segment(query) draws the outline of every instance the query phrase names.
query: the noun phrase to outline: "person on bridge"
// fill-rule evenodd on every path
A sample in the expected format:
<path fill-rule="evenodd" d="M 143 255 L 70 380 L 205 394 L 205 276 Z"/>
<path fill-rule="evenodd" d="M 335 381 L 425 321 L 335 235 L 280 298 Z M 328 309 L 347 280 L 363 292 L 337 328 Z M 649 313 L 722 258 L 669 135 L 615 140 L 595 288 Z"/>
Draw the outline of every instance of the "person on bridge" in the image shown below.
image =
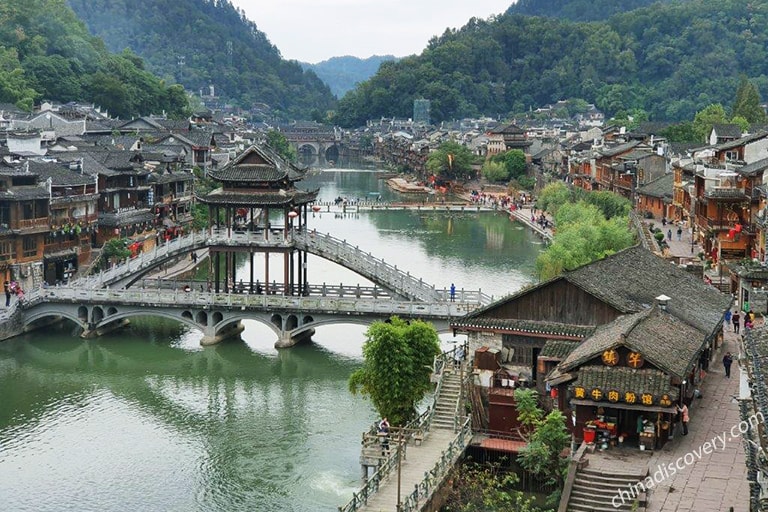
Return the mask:
<path fill-rule="evenodd" d="M 450 301 L 453 302 L 455 301 L 456 288 L 453 282 L 450 286 Z"/>
<path fill-rule="evenodd" d="M 4 284 L 4 289 L 6 300 L 6 307 L 9 307 L 11 302 L 11 292 L 10 285 L 9 281 L 5 281 Z"/>

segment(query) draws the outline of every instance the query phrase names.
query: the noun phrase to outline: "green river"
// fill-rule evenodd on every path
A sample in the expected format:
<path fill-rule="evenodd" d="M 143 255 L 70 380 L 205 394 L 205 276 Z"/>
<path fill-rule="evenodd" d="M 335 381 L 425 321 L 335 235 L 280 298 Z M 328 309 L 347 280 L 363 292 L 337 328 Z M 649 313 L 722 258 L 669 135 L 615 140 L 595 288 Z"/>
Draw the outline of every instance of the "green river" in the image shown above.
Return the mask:
<path fill-rule="evenodd" d="M 202 333 L 147 315 L 122 330 L 94 340 L 79 339 L 74 324 L 65 323 L 0 343 L 0 510 L 4 512 L 123 511 L 336 511 L 360 484 L 359 435 L 377 418 L 370 402 L 347 392 L 347 377 L 360 363 L 365 327 L 343 323 L 319 328 L 311 344 L 277 352 L 273 331 L 254 321 L 246 321 L 242 339 L 203 349 L 198 343 Z M 502 214 L 456 214 L 392 211 L 351 214 L 318 213 L 308 220 L 309 227 L 341 238 L 439 287 L 478 289 L 496 297 L 516 291 L 533 280 L 534 261 L 542 246 L 537 237 Z M 380 197 L 384 200 L 400 199 L 373 172 L 334 170 L 313 175 L 300 184 L 303 188 L 321 187 L 320 199 Z M 309 282 L 368 284 L 365 280 L 343 268 L 311 256 L 308 262 Z"/>

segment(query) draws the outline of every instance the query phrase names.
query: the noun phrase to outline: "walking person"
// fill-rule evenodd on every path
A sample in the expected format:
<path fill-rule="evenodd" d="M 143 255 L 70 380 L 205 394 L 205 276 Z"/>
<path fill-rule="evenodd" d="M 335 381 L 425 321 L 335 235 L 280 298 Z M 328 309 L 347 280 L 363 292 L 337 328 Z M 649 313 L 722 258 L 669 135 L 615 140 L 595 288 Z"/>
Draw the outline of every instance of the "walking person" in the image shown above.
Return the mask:
<path fill-rule="evenodd" d="M 672 240 L 672 231 L 670 228 L 667 233 L 667 240 L 670 241 Z"/>
<path fill-rule="evenodd" d="M 680 241 L 681 241 L 682 233 L 682 227 L 678 226 L 677 232 L 677 240 Z"/>
<path fill-rule="evenodd" d="M 389 432 L 390 426 L 387 418 L 385 416 L 381 421 L 378 426 L 378 430 L 377 434 L 379 437 L 380 442 L 382 451 L 382 456 L 386 456 L 389 452 Z"/>
<path fill-rule="evenodd" d="M 732 321 L 734 329 L 734 331 L 737 335 L 740 331 L 740 315 L 738 311 L 738 310 L 733 313 L 732 317 Z"/>
<path fill-rule="evenodd" d="M 731 323 L 732 313 L 730 309 L 726 311 L 724 318 L 724 330 L 727 330 L 727 327 L 731 325 Z"/>
<path fill-rule="evenodd" d="M 725 374 L 726 378 L 730 378 L 730 370 L 733 360 L 733 358 L 730 352 L 726 352 L 726 353 L 723 358 L 723 363 L 725 371 Z"/>
<path fill-rule="evenodd" d="M 6 301 L 6 307 L 10 307 L 11 297 L 11 292 L 10 285 L 9 281 L 6 280 L 4 283 L 4 289 Z"/>
<path fill-rule="evenodd" d="M 457 346 L 454 352 L 454 367 L 455 369 L 459 369 L 464 358 L 464 349 L 463 345 L 458 345 L 460 346 Z"/>
<path fill-rule="evenodd" d="M 687 405 L 684 402 L 681 408 L 678 404 L 677 410 L 680 415 L 681 424 L 682 422 L 683 434 L 681 435 L 687 435 L 688 431 L 689 413 Z"/>

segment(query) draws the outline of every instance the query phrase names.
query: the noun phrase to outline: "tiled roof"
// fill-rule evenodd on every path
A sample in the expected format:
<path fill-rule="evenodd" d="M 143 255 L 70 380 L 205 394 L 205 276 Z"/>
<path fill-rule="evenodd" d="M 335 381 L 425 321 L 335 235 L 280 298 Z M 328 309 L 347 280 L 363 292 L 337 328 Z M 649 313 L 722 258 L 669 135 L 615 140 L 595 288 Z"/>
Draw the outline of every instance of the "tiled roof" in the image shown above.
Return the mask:
<path fill-rule="evenodd" d="M 48 190 L 42 186 L 34 185 L 28 186 L 20 186 L 12 187 L 5 191 L 0 192 L 0 199 L 9 200 L 20 200 L 43 199 L 48 199 L 49 195 Z"/>
<path fill-rule="evenodd" d="M 220 170 L 212 171 L 209 174 L 215 179 L 225 181 L 245 181 L 274 182 L 279 181 L 287 177 L 287 173 L 278 169 L 271 165 L 264 164 L 260 165 L 252 164 L 240 164 L 231 166 L 227 165 Z"/>
<path fill-rule="evenodd" d="M 742 130 L 738 124 L 714 124 L 713 129 L 716 133 L 718 137 L 736 138 L 740 138 L 742 135 Z"/>
<path fill-rule="evenodd" d="M 295 190 L 289 191 L 284 194 L 274 191 L 259 193 L 250 192 L 246 193 L 239 193 L 217 189 L 203 197 L 198 196 L 198 200 L 203 203 L 210 204 L 223 204 L 242 205 L 265 206 L 276 206 L 299 205 L 311 202 L 316 199 L 319 189 L 312 191 Z"/>
<path fill-rule="evenodd" d="M 37 173 L 41 181 L 45 181 L 50 177 L 54 186 L 73 186 L 93 184 L 95 179 L 87 174 L 70 169 L 68 164 L 64 165 L 60 163 L 52 162 L 43 162 L 29 161 L 30 171 Z"/>
<path fill-rule="evenodd" d="M 539 357 L 551 359 L 563 360 L 581 343 L 577 341 L 551 339 L 546 341 L 539 354 Z"/>
<path fill-rule="evenodd" d="M 674 173 L 669 173 L 663 175 L 656 179 L 646 184 L 639 187 L 637 191 L 640 194 L 653 197 L 662 198 L 671 198 L 672 196 L 674 181 Z"/>
<path fill-rule="evenodd" d="M 596 261 L 564 274 L 564 278 L 622 312 L 629 313 L 638 312 L 647 309 L 656 302 L 655 297 L 665 295 L 671 298 L 668 304 L 668 311 L 707 335 L 714 332 L 722 320 L 724 312 L 731 304 L 731 297 L 706 284 L 698 277 L 657 256 L 639 245 L 618 252 L 603 259 Z"/>
<path fill-rule="evenodd" d="M 473 312 L 472 318 L 466 317 L 452 322 L 451 326 L 458 326 L 472 330 L 473 329 L 507 331 L 525 332 L 530 333 L 584 338 L 591 335 L 595 331 L 595 326 L 582 326 L 552 322 L 548 322 L 520 319 L 508 319 L 475 317 Z"/>
<path fill-rule="evenodd" d="M 607 349 L 622 346 L 641 353 L 645 359 L 668 374 L 683 378 L 691 367 L 698 359 L 707 335 L 657 307 L 642 312 L 619 317 L 613 322 L 598 328 L 594 335 L 580 343 L 559 366 L 562 372 L 570 371 L 602 354 Z"/>
<path fill-rule="evenodd" d="M 726 150 L 736 148 L 755 141 L 759 140 L 768 136 L 768 132 L 764 131 L 761 131 L 742 137 L 738 139 L 713 146 L 714 150 Z"/>
<path fill-rule="evenodd" d="M 675 404 L 679 395 L 679 391 L 676 387 L 671 385 L 670 378 L 662 372 L 654 369 L 634 369 L 627 367 L 613 367 L 601 365 L 602 366 L 584 366 L 579 370 L 578 377 L 569 387 L 569 391 L 573 392 L 573 388 L 579 386 L 583 387 L 587 390 L 598 388 L 605 393 L 611 390 L 619 391 L 621 397 L 627 392 L 634 392 L 637 396 L 638 404 L 640 404 L 640 394 L 653 394 L 656 400 L 663 394 L 668 394 L 673 404 Z"/>
<path fill-rule="evenodd" d="M 608 157 L 616 156 L 629 151 L 642 143 L 639 141 L 631 141 L 626 143 L 600 149 L 599 151 L 600 155 Z"/>
<path fill-rule="evenodd" d="M 735 169 L 740 175 L 753 177 L 754 176 L 762 175 L 765 170 L 768 169 L 768 158 L 764 158 L 743 166 Z"/>

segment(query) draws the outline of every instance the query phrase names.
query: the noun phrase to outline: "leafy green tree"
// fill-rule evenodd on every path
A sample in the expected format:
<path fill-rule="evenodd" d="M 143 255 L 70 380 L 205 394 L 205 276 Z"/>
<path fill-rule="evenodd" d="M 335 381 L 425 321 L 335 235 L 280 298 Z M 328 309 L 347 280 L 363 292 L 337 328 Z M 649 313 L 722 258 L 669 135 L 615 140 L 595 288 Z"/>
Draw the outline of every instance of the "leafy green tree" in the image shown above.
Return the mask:
<path fill-rule="evenodd" d="M 697 138 L 696 134 L 693 128 L 693 123 L 689 121 L 684 121 L 670 126 L 661 131 L 661 135 L 666 138 L 669 142 L 676 143 L 690 143 L 701 142 Z"/>
<path fill-rule="evenodd" d="M 483 166 L 481 172 L 486 179 L 491 182 L 505 182 L 509 180 L 510 175 L 505 165 L 499 162 L 487 161 Z"/>
<path fill-rule="evenodd" d="M 568 186 L 562 182 L 554 182 L 545 186 L 539 194 L 536 201 L 536 207 L 549 212 L 554 215 L 558 212 L 559 208 L 572 200 L 572 193 Z"/>
<path fill-rule="evenodd" d="M 270 147 L 280 156 L 287 161 L 292 162 L 296 162 L 298 157 L 295 149 L 289 142 L 282 132 L 273 129 L 266 132 L 266 144 Z"/>
<path fill-rule="evenodd" d="M 761 105 L 760 95 L 757 88 L 743 73 L 740 77 L 740 82 L 736 94 L 732 110 L 732 115 L 736 118 L 743 118 L 750 124 L 758 124 L 766 122 L 766 116 L 765 111 Z"/>
<path fill-rule="evenodd" d="M 615 217 L 627 217 L 632 207 L 631 201 L 619 195 L 609 191 L 596 191 L 588 193 L 584 196 L 584 200 L 593 205 L 599 208 L 605 218 L 610 220 Z"/>
<path fill-rule="evenodd" d="M 366 332 L 366 340 L 363 346 L 364 365 L 351 375 L 348 382 L 350 391 L 354 394 L 359 393 L 370 397 L 374 406 L 382 417 L 387 417 L 393 425 L 403 425 L 415 416 L 416 405 L 431 388 L 430 378 L 434 356 L 440 354 L 439 339 L 433 325 L 417 320 L 404 321 L 396 316 L 385 322 L 381 321 L 373 323 Z"/>
<path fill-rule="evenodd" d="M 472 167 L 474 156 L 469 148 L 454 141 L 448 141 L 441 144 L 435 151 L 431 152 L 428 158 L 426 166 L 428 171 L 438 176 L 450 179 L 464 179 L 471 178 L 473 174 Z"/>
<path fill-rule="evenodd" d="M 723 124 L 728 122 L 727 116 L 724 107 L 720 104 L 711 104 L 702 110 L 696 113 L 693 122 L 693 129 L 698 142 L 705 142 L 715 124 Z"/>
<path fill-rule="evenodd" d="M 504 155 L 504 163 L 511 178 L 518 178 L 525 175 L 527 168 L 527 162 L 525 154 L 522 150 L 516 149 L 508 150 Z"/>
<path fill-rule="evenodd" d="M 515 392 L 515 400 L 518 417 L 524 428 L 522 434 L 527 443 L 518 456 L 518 460 L 522 467 L 538 477 L 547 479 L 550 484 L 555 486 L 559 490 L 547 501 L 552 506 L 559 501 L 560 490 L 563 486 L 568 465 L 568 459 L 562 456 L 563 451 L 570 445 L 570 437 L 565 424 L 565 418 L 560 411 L 556 409 L 545 415 L 544 411 L 539 408 L 536 390 L 517 388 Z"/>
<path fill-rule="evenodd" d="M 485 512 L 491 510 L 506 510 L 518 512 L 543 512 L 533 504 L 533 499 L 515 488 L 519 481 L 517 475 L 511 471 L 504 471 L 499 463 L 474 464 L 470 462 L 460 464 L 454 467 L 448 479 L 453 484 L 448 494 L 443 511 L 448 512 Z"/>
<path fill-rule="evenodd" d="M 111 262 L 116 263 L 131 257 L 131 252 L 128 248 L 128 239 L 122 238 L 113 238 L 105 243 L 101 254 L 102 262 L 106 265 Z"/>
<path fill-rule="evenodd" d="M 597 206 L 583 200 L 577 203 L 570 202 L 560 205 L 555 216 L 556 233 L 550 246 L 537 258 L 536 267 L 540 279 L 545 280 L 556 276 L 565 270 L 572 270 L 634 244 L 634 236 L 628 225 L 627 217 L 614 216 L 608 221 Z"/>

